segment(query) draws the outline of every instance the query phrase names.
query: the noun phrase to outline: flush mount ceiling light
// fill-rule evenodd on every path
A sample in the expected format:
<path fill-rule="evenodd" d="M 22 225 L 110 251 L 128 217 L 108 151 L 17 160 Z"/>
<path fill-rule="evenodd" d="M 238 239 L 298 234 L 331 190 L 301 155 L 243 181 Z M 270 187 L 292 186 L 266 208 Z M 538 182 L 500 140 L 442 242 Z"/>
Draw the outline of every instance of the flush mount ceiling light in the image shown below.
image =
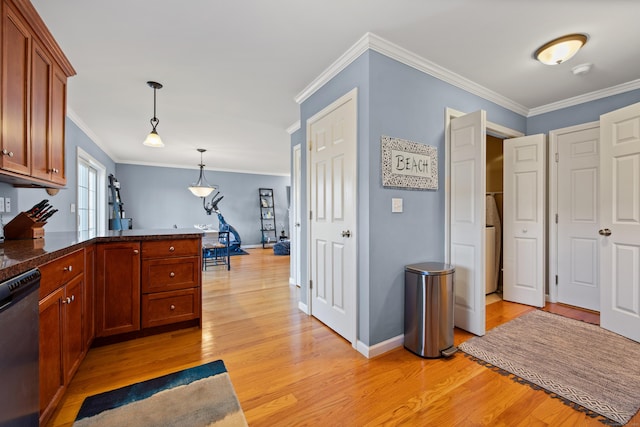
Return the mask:
<path fill-rule="evenodd" d="M 156 116 L 156 91 L 164 86 L 159 83 L 151 81 L 146 82 L 154 91 L 154 111 L 153 116 L 150 122 L 152 126 L 152 130 L 151 131 L 143 143 L 143 145 L 157 148 L 164 147 L 164 143 L 162 141 L 160 137 L 157 133 L 156 128 L 160 120 Z"/>
<path fill-rule="evenodd" d="M 206 149 L 198 148 L 197 151 L 199 151 L 201 155 L 201 161 L 199 165 L 200 169 L 200 174 L 197 182 L 188 187 L 189 189 L 195 196 L 205 198 L 215 190 L 215 187 L 211 186 L 207 181 L 204 175 L 204 166 L 202 158 L 204 152 L 206 152 Z"/>
<path fill-rule="evenodd" d="M 587 34 L 571 34 L 557 38 L 545 44 L 536 50 L 534 54 L 534 58 L 546 65 L 554 65 L 562 63 L 574 56 L 578 51 L 587 41 Z"/>

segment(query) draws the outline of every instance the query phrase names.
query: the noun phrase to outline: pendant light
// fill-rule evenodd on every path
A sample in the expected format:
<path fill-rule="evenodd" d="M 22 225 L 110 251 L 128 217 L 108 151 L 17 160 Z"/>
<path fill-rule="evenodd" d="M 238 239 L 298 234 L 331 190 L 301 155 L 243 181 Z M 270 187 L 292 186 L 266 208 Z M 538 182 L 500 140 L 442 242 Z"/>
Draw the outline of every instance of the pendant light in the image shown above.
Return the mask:
<path fill-rule="evenodd" d="M 160 89 L 164 86 L 162 84 L 152 81 L 148 81 L 147 83 L 154 91 L 154 111 L 153 116 L 150 122 L 152 126 L 152 130 L 151 131 L 143 143 L 143 145 L 151 147 L 159 148 L 164 147 L 164 143 L 162 141 L 160 137 L 157 133 L 156 128 L 160 120 L 156 116 L 156 90 Z"/>
<path fill-rule="evenodd" d="M 575 55 L 579 49 L 583 47 L 587 40 L 587 35 L 583 34 L 570 34 L 555 39 L 543 45 L 535 51 L 534 56 L 537 60 L 547 65 L 554 65 L 562 63 L 566 61 Z"/>
<path fill-rule="evenodd" d="M 199 151 L 201 155 L 201 161 L 199 165 L 200 169 L 200 174 L 197 182 L 188 187 L 189 189 L 195 196 L 205 198 L 213 192 L 215 188 L 208 183 L 204 175 L 204 166 L 202 158 L 204 152 L 206 152 L 206 149 L 198 148 L 197 151 Z"/>

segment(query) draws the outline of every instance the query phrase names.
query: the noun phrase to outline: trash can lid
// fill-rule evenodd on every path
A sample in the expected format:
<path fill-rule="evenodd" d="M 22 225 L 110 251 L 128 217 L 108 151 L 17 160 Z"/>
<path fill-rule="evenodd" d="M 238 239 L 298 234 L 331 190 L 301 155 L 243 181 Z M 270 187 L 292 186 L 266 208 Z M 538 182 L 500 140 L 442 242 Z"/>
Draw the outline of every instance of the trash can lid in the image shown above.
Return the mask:
<path fill-rule="evenodd" d="M 452 265 L 444 263 L 438 262 L 424 262 L 405 266 L 405 271 L 416 273 L 423 275 L 445 275 L 453 273 L 455 269 Z"/>

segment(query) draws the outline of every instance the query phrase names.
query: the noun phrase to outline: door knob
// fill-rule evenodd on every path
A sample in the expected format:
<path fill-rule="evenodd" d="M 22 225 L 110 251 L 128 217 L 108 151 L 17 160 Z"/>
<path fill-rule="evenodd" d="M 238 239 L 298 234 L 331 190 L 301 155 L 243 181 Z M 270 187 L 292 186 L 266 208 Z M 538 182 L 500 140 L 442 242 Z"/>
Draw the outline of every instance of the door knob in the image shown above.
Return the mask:
<path fill-rule="evenodd" d="M 601 235 L 604 236 L 610 236 L 611 234 L 611 230 L 607 228 L 603 229 L 601 229 L 597 232 Z"/>
<path fill-rule="evenodd" d="M 351 236 L 351 232 L 348 230 L 344 231 L 342 231 L 342 237 L 347 237 L 347 238 Z"/>

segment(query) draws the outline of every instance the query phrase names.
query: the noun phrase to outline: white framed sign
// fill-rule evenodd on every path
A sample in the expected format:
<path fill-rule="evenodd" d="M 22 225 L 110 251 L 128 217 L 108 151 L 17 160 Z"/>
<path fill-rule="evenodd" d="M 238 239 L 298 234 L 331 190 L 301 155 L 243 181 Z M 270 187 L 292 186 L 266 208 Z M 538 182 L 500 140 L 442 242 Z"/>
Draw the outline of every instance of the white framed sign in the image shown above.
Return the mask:
<path fill-rule="evenodd" d="M 397 138 L 382 136 L 381 141 L 382 163 L 382 183 L 384 187 L 391 187 L 424 190 L 438 190 L 438 160 L 436 147 Z"/>

